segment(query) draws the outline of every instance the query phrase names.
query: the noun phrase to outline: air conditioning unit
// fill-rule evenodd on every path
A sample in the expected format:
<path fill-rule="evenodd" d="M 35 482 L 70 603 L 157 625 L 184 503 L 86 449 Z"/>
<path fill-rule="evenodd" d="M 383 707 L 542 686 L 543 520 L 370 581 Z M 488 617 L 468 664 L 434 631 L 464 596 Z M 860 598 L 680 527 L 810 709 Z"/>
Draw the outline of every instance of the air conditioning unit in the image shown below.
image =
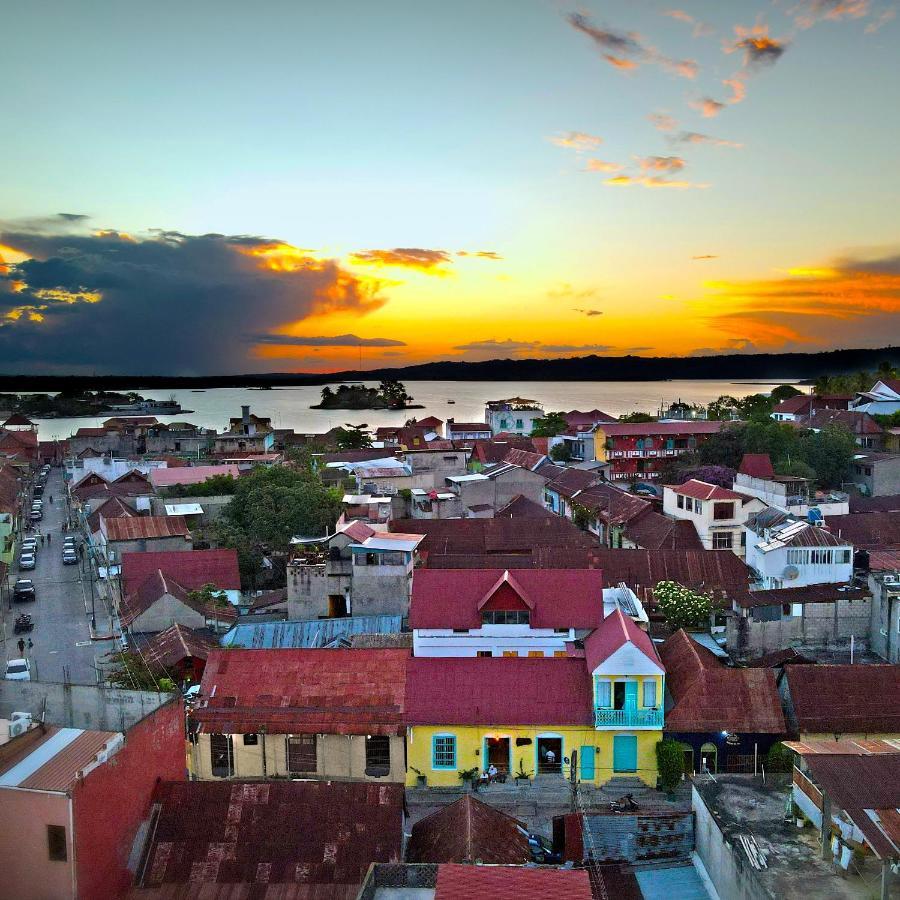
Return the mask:
<path fill-rule="evenodd" d="M 18 711 L 13 711 L 11 714 L 11 721 L 15 721 L 24 720 L 30 724 L 32 721 L 32 715 L 30 712 Z"/>
<path fill-rule="evenodd" d="M 9 728 L 9 734 L 10 738 L 13 738 L 23 734 L 30 728 L 30 720 L 23 720 L 10 721 Z"/>
<path fill-rule="evenodd" d="M 886 574 L 883 578 L 883 583 L 887 584 L 891 584 L 900 583 L 900 575 L 894 574 Z"/>

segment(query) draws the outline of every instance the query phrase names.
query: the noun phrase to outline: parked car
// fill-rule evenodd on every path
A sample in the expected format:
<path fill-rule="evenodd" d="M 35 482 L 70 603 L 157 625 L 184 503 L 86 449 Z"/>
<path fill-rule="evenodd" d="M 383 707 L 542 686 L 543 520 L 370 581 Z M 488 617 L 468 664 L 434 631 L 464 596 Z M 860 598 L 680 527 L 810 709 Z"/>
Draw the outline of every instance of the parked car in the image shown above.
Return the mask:
<path fill-rule="evenodd" d="M 36 600 L 36 594 L 34 584 L 31 579 L 18 579 L 14 585 L 14 592 L 13 596 L 15 602 L 29 602 Z"/>
<path fill-rule="evenodd" d="M 23 570 L 33 570 L 36 566 L 36 556 L 32 553 L 27 553 L 23 552 L 20 556 L 19 561 L 19 568 Z"/>
<path fill-rule="evenodd" d="M 44 488 L 42 484 L 38 483 L 34 485 L 33 492 L 33 498 L 41 498 L 43 495 Z"/>
<path fill-rule="evenodd" d="M 35 510 L 33 509 L 30 514 L 30 519 L 34 522 L 42 520 L 42 514 L 41 510 Z"/>
<path fill-rule="evenodd" d="M 74 549 L 70 548 L 64 548 L 62 555 L 62 560 L 64 565 L 78 565 L 78 556 Z"/>
<path fill-rule="evenodd" d="M 27 538 L 20 544 L 20 552 L 35 554 L 38 548 L 37 540 L 33 538 Z"/>
<path fill-rule="evenodd" d="M 30 664 L 28 660 L 23 658 L 11 659 L 7 662 L 4 679 L 18 681 L 31 681 L 30 668 Z"/>

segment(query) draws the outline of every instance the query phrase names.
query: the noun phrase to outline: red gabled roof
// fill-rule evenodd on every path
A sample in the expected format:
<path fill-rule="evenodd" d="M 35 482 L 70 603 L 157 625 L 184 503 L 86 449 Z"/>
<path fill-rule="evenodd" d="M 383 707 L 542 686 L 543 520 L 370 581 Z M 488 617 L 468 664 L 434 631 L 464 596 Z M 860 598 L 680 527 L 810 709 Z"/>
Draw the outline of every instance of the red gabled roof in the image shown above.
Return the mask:
<path fill-rule="evenodd" d="M 443 420 L 437 418 L 433 416 L 428 416 L 420 420 L 417 420 L 413 423 L 417 426 L 430 429 L 436 429 L 443 425 Z"/>
<path fill-rule="evenodd" d="M 33 426 L 35 423 L 21 413 L 14 413 L 3 423 L 3 427 L 10 426 Z"/>
<path fill-rule="evenodd" d="M 666 683 L 674 701 L 673 707 L 665 713 L 666 731 L 685 733 L 691 732 L 710 733 L 724 730 L 745 733 L 785 734 L 787 730 L 773 671 L 767 668 L 750 668 L 738 669 L 726 667 L 711 651 L 699 645 L 681 628 L 661 645 L 660 655 L 666 671 Z"/>
<path fill-rule="evenodd" d="M 123 592 L 127 594 L 136 589 L 152 573 L 159 570 L 189 590 L 197 590 L 210 583 L 222 590 L 241 590 L 237 551 L 233 549 L 215 549 L 211 550 L 177 551 L 157 551 L 124 553 L 121 560 Z"/>
<path fill-rule="evenodd" d="M 637 626 L 631 618 L 625 616 L 617 606 L 588 637 L 584 643 L 588 671 L 592 672 L 629 641 L 655 664 L 662 667 L 652 640 L 648 634 Z"/>
<path fill-rule="evenodd" d="M 774 478 L 774 471 L 769 454 L 744 454 L 738 470 L 738 474 L 744 474 L 754 478 L 765 479 L 769 479 Z"/>
<path fill-rule="evenodd" d="M 800 394 L 788 398 L 778 404 L 773 408 L 773 412 L 778 413 L 791 413 L 795 414 L 806 410 L 813 403 L 813 398 L 807 395 Z"/>
<path fill-rule="evenodd" d="M 509 585 L 531 610 L 531 626 L 537 628 L 595 628 L 603 619 L 602 572 L 596 569 L 517 569 L 511 572 L 501 569 L 417 569 L 414 574 L 409 617 L 410 627 L 416 629 L 443 628 L 479 628 L 481 620 L 480 609 L 487 599 L 502 585 Z"/>
<path fill-rule="evenodd" d="M 532 471 L 536 469 L 540 464 L 546 460 L 546 456 L 543 454 L 529 451 L 524 449 L 512 448 L 507 452 L 502 461 L 507 464 L 512 464 Z"/>
<path fill-rule="evenodd" d="M 679 494 L 702 500 L 730 500 L 743 502 L 744 496 L 728 489 L 696 479 L 691 479 L 679 485 L 669 486 L 672 491 Z"/>
<path fill-rule="evenodd" d="M 800 731 L 808 733 L 884 733 L 891 734 L 900 732 L 900 665 L 804 665 L 785 667 L 793 710 Z"/>
<path fill-rule="evenodd" d="M 406 720 L 408 725 L 480 725 L 494 727 L 525 725 L 593 725 L 591 681 L 583 660 L 575 658 L 533 658 L 519 657 L 463 658 L 419 657 L 410 659 L 407 671 Z"/>
<path fill-rule="evenodd" d="M 192 713 L 204 732 L 223 733 L 259 732 L 263 727 L 270 733 L 301 733 L 398 735 L 404 733 L 404 699 L 409 650 L 230 649 L 212 651 L 208 658 L 202 681 L 202 702 Z"/>
<path fill-rule="evenodd" d="M 647 550 L 704 550 L 703 545 L 692 522 L 685 520 L 671 519 L 651 509 L 625 523 L 625 536 L 639 548 Z"/>
<path fill-rule="evenodd" d="M 121 541 L 175 537 L 190 538 L 190 531 L 183 516 L 139 516 L 132 518 L 113 518 L 109 520 L 104 519 L 107 537 L 109 541 Z"/>
<path fill-rule="evenodd" d="M 563 414 L 563 417 L 569 426 L 594 425 L 600 423 L 613 423 L 618 422 L 617 418 L 596 408 L 586 412 L 575 410 Z"/>
<path fill-rule="evenodd" d="M 198 631 L 176 623 L 151 638 L 142 652 L 149 665 L 167 669 L 175 666 L 187 659 L 196 659 L 205 660 L 212 649 L 218 647 L 218 642 L 211 637 Z"/>
<path fill-rule="evenodd" d="M 634 436 L 664 436 L 718 433 L 726 423 L 721 421 L 709 421 L 699 420 L 697 421 L 632 423 L 616 423 L 610 424 L 602 423 L 598 424 L 598 431 L 602 431 L 607 437 Z"/>
<path fill-rule="evenodd" d="M 592 891 L 587 869 L 567 870 L 556 867 L 540 868 L 443 864 L 438 867 L 438 874 L 434 896 L 434 900 L 541 900 L 592 900 Z"/>

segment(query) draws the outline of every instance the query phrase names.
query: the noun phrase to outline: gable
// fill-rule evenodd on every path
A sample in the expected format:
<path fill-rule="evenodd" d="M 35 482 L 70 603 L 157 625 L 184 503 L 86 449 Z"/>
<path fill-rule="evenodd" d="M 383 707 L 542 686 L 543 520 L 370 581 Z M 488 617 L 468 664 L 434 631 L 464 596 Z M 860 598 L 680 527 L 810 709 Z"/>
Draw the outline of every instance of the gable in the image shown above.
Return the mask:
<path fill-rule="evenodd" d="M 596 667 L 593 674 L 598 675 L 662 675 L 665 671 L 662 666 L 654 662 L 644 653 L 631 642 L 626 642 Z"/>
<path fill-rule="evenodd" d="M 500 610 L 509 611 L 528 610 L 530 606 L 521 595 L 508 581 L 504 581 L 478 605 L 481 610 Z"/>

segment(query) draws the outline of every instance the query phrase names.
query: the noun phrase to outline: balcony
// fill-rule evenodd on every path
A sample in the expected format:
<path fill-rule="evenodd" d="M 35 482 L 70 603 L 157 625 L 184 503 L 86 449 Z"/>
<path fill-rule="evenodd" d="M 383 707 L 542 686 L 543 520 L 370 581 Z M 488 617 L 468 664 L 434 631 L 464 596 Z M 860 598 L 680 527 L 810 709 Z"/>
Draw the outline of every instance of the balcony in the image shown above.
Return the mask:
<path fill-rule="evenodd" d="M 600 728 L 663 728 L 663 709 L 626 709 L 596 708 L 595 713 L 595 727 Z"/>

